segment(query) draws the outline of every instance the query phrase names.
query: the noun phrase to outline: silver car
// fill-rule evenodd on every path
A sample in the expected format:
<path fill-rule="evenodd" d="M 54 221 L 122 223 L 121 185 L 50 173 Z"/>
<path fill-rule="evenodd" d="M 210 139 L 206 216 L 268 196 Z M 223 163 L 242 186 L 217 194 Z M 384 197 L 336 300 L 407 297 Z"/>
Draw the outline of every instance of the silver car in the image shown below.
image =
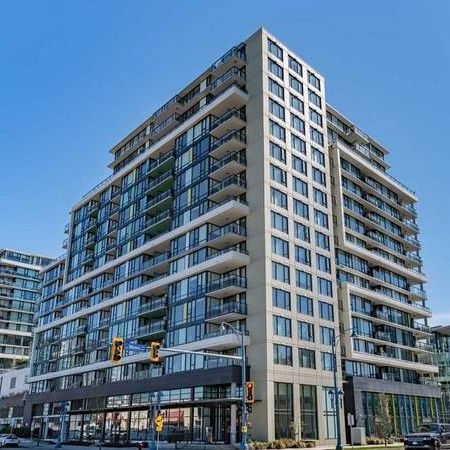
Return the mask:
<path fill-rule="evenodd" d="M 20 442 L 17 436 L 10 434 L 6 435 L 2 435 L 0 438 L 0 447 L 19 447 Z"/>

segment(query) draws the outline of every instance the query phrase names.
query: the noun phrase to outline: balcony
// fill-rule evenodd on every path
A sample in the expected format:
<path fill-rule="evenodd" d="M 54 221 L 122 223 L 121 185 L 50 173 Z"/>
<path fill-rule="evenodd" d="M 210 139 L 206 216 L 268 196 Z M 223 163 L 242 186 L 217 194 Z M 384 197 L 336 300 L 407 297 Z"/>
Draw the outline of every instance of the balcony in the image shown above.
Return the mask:
<path fill-rule="evenodd" d="M 244 266 L 248 264 L 250 260 L 249 261 L 248 251 L 240 249 L 236 247 L 231 247 L 221 250 L 217 251 L 213 251 L 206 257 L 205 262 L 209 260 L 208 268 L 211 272 L 222 273 L 228 272 Z"/>
<path fill-rule="evenodd" d="M 347 133 L 347 137 L 346 137 L 349 142 L 354 143 L 365 144 L 369 142 L 369 138 L 368 135 L 357 127 L 353 126 L 348 129 Z"/>
<path fill-rule="evenodd" d="M 62 243 L 62 247 L 63 249 L 67 249 L 68 245 L 68 238 L 64 239 Z"/>
<path fill-rule="evenodd" d="M 64 232 L 65 234 L 69 234 L 70 230 L 70 223 L 67 223 L 64 228 Z"/>
<path fill-rule="evenodd" d="M 97 222 L 95 218 L 90 217 L 84 222 L 83 227 L 84 231 L 89 231 L 97 227 Z"/>
<path fill-rule="evenodd" d="M 247 235 L 245 227 L 232 223 L 224 226 L 218 229 L 211 231 L 208 236 L 208 245 L 217 248 L 224 248 L 229 247 L 235 245 L 244 240 Z"/>
<path fill-rule="evenodd" d="M 422 258 L 418 255 L 416 253 L 410 252 L 406 252 L 406 254 L 405 255 L 407 259 L 405 263 L 408 267 L 412 267 L 421 266 L 423 262 Z"/>
<path fill-rule="evenodd" d="M 145 192 L 148 193 L 156 191 L 160 192 L 165 191 L 172 186 L 173 182 L 173 175 L 171 171 L 168 171 L 154 179 L 150 179 L 145 189 Z"/>
<path fill-rule="evenodd" d="M 214 182 L 210 189 L 209 200 L 220 203 L 228 198 L 233 197 L 237 197 L 245 193 L 246 189 L 246 180 L 238 175 L 233 175 L 219 182 Z"/>
<path fill-rule="evenodd" d="M 243 149 L 246 145 L 246 134 L 242 131 L 232 130 L 226 134 L 219 139 L 218 139 L 212 144 L 210 152 L 210 156 L 219 159 L 223 158 L 227 153 L 233 153 Z"/>
<path fill-rule="evenodd" d="M 236 152 L 235 153 L 231 153 L 225 156 L 221 159 L 215 161 L 211 164 L 209 176 L 213 179 L 217 181 L 221 181 L 227 177 L 238 174 L 246 169 L 246 156 L 240 153 Z"/>
<path fill-rule="evenodd" d="M 159 317 L 165 314 L 167 306 L 167 299 L 164 295 L 150 300 L 148 303 L 144 303 L 139 307 L 138 316 L 143 317 Z"/>
<path fill-rule="evenodd" d="M 167 210 L 171 206 L 173 198 L 173 193 L 171 189 L 161 193 L 147 201 L 147 202 L 144 208 L 144 211 L 149 214 L 161 212 L 163 210 Z"/>
<path fill-rule="evenodd" d="M 246 126 L 246 117 L 245 113 L 241 112 L 237 109 L 233 108 L 214 120 L 211 125 L 210 129 L 210 133 L 214 138 L 219 138 L 227 132 L 234 130 L 238 130 Z"/>
<path fill-rule="evenodd" d="M 426 291 L 420 288 L 413 286 L 410 288 L 411 295 L 420 300 L 427 300 L 427 295 Z"/>
<path fill-rule="evenodd" d="M 202 350 L 206 349 L 220 351 L 240 347 L 240 336 L 238 336 L 230 330 L 221 331 L 206 332 L 200 340 L 196 341 L 173 347 L 171 348 L 175 349 L 178 348 L 188 350 Z M 245 332 L 244 342 L 247 347 L 250 343 L 250 339 L 247 332 Z"/>
<path fill-rule="evenodd" d="M 142 326 L 136 329 L 132 337 L 135 339 L 142 339 L 149 340 L 153 339 L 160 338 L 165 334 L 166 327 L 165 320 L 158 320 L 146 325 Z"/>
<path fill-rule="evenodd" d="M 154 217 L 147 220 L 142 230 L 151 235 L 156 235 L 168 229 L 168 225 L 170 225 L 171 219 L 171 211 L 168 210 Z"/>
<path fill-rule="evenodd" d="M 84 244 L 84 248 L 91 248 L 95 246 L 96 240 L 96 236 L 94 233 L 93 235 L 89 235 L 87 236 Z"/>
<path fill-rule="evenodd" d="M 413 204 L 400 203 L 399 207 L 400 206 L 405 210 L 414 218 L 418 217 L 417 216 L 417 211 Z"/>
<path fill-rule="evenodd" d="M 404 244 L 405 249 L 409 250 L 413 250 L 420 249 L 421 247 L 421 245 L 419 241 L 416 237 L 412 236 L 403 236 L 404 241 L 406 241 L 405 246 Z"/>
<path fill-rule="evenodd" d="M 206 313 L 206 321 L 219 324 L 223 322 L 231 322 L 245 318 L 247 314 L 247 306 L 245 303 L 241 303 L 234 301 L 218 305 L 214 305 L 209 308 Z"/>
<path fill-rule="evenodd" d="M 357 295 L 370 300 L 375 304 L 392 307 L 408 313 L 415 317 L 431 317 L 431 311 L 428 307 L 412 302 L 403 301 L 389 296 L 384 293 L 382 289 L 370 289 L 346 282 L 339 284 L 340 288 L 345 289 Z"/>
<path fill-rule="evenodd" d="M 219 299 L 228 297 L 243 293 L 246 291 L 247 285 L 247 281 L 246 277 L 235 275 L 227 275 L 212 281 L 208 284 L 207 291 L 207 296 L 217 298 Z"/>
<path fill-rule="evenodd" d="M 222 93 L 232 85 L 236 85 L 243 89 L 246 83 L 245 71 L 240 70 L 237 66 L 232 66 L 232 67 L 215 80 L 209 85 L 209 89 L 212 95 L 217 96 Z"/>
<path fill-rule="evenodd" d="M 175 159 L 173 152 L 169 152 L 169 153 L 162 155 L 157 159 L 151 161 L 148 168 L 147 175 L 153 177 L 161 175 L 161 174 L 170 170 L 173 168 Z"/>

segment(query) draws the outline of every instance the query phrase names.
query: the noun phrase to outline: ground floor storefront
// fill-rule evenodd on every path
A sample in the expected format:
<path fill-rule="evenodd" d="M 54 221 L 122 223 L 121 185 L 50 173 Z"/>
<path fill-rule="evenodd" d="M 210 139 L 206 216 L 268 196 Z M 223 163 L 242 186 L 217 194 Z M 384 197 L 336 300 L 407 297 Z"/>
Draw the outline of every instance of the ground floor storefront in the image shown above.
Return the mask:
<path fill-rule="evenodd" d="M 365 427 L 367 436 L 377 436 L 377 429 L 385 425 L 380 422 L 384 420 L 382 409 L 386 408 L 389 419 L 389 425 L 392 435 L 400 437 L 415 430 L 421 423 L 444 422 L 445 418 L 441 396 L 441 389 L 437 386 L 432 386 L 381 380 L 376 380 L 360 378 L 355 378 L 344 383 L 344 393 L 348 441 L 350 437 L 350 426 Z"/>

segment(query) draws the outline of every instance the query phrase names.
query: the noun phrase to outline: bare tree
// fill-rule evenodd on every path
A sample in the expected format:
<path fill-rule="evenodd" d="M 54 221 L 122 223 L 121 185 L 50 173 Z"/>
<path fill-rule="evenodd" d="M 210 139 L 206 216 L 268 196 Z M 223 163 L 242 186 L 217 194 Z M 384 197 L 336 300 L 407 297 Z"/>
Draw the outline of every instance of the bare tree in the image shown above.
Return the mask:
<path fill-rule="evenodd" d="M 385 447 L 387 447 L 388 441 L 391 436 L 392 436 L 393 430 L 392 422 L 393 418 L 391 416 L 389 406 L 389 397 L 385 394 L 380 394 L 377 415 L 375 419 L 375 430 L 377 437 L 378 437 L 384 440 Z"/>

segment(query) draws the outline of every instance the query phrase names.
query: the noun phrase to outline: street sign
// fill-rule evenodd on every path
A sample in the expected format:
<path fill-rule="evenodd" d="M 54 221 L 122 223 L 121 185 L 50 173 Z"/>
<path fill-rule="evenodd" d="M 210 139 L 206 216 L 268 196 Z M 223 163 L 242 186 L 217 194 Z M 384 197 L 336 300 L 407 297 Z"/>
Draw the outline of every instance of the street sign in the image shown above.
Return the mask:
<path fill-rule="evenodd" d="M 129 342 L 125 343 L 125 350 L 128 352 L 146 352 L 147 350 L 147 346 L 143 344 L 139 344 L 135 342 Z"/>

